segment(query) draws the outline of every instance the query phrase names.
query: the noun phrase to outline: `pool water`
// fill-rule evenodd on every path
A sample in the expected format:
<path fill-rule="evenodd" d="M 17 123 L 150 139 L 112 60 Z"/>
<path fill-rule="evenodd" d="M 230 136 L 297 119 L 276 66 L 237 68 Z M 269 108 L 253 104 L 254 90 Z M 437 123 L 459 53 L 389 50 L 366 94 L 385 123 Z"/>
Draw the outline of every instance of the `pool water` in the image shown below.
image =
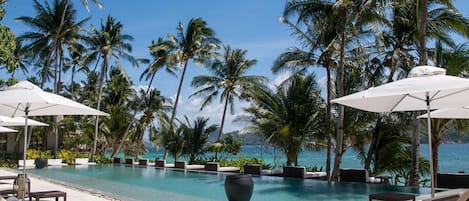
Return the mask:
<path fill-rule="evenodd" d="M 225 174 L 192 172 L 144 167 L 117 165 L 94 165 L 96 166 L 49 168 L 28 170 L 29 174 L 40 176 L 67 183 L 80 187 L 93 189 L 125 200 L 184 201 L 217 201 L 226 200 L 224 189 Z M 410 188 L 388 185 L 331 182 L 315 180 L 262 176 L 253 176 L 254 186 L 252 201 L 307 201 L 364 200 L 368 200 L 368 195 L 381 192 L 402 192 L 418 194 L 426 193 L 420 189 L 413 192 Z"/>

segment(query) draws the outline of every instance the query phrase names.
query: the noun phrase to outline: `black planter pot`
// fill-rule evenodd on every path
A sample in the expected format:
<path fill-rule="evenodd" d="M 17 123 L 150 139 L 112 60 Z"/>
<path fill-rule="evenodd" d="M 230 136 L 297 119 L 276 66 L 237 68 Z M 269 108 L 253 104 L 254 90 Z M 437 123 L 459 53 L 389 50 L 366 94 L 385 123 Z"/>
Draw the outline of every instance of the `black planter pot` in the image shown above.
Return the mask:
<path fill-rule="evenodd" d="M 47 158 L 36 158 L 34 163 L 35 163 L 36 168 L 41 169 L 47 166 Z"/>
<path fill-rule="evenodd" d="M 251 198 L 253 190 L 253 181 L 251 175 L 245 174 L 239 174 L 235 175 L 230 175 L 226 176 L 225 183 L 225 192 L 229 201 L 249 201 Z"/>

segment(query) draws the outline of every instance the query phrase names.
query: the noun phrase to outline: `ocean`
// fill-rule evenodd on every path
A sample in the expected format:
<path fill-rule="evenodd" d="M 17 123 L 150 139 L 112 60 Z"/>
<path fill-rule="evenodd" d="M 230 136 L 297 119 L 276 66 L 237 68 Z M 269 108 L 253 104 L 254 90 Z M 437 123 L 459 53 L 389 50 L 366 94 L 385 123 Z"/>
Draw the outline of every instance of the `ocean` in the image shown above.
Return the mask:
<path fill-rule="evenodd" d="M 462 171 L 469 173 L 469 144 L 443 144 L 439 146 L 439 172 L 450 173 L 454 173 Z M 223 154 L 220 155 L 220 158 L 234 159 L 239 158 L 256 158 L 261 159 L 273 166 L 280 167 L 286 162 L 286 158 L 280 151 L 273 148 L 261 145 L 243 145 L 241 153 L 235 156 Z M 317 152 L 305 150 L 299 155 L 298 160 L 299 164 L 308 167 L 315 166 L 320 168 L 321 167 L 325 168 L 326 160 L 326 151 L 321 151 Z M 358 156 L 356 151 L 349 149 L 343 157 L 341 168 L 362 168 L 363 166 L 361 161 Z M 157 151 L 153 148 L 149 148 L 147 153 L 140 157 L 153 160 L 156 158 L 163 158 L 163 151 Z M 428 144 L 421 144 L 420 146 L 421 156 L 428 159 Z M 168 163 L 174 162 L 174 158 L 168 157 Z M 185 159 L 183 156 L 179 160 Z"/>

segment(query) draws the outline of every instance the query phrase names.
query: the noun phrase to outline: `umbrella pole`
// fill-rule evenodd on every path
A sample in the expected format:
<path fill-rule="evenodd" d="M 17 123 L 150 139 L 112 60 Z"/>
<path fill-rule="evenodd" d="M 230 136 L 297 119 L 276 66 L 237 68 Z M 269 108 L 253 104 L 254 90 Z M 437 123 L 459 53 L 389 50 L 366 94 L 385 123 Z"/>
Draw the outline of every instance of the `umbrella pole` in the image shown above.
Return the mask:
<path fill-rule="evenodd" d="M 427 112 L 427 128 L 429 148 L 429 155 L 430 167 L 431 185 L 431 198 L 434 198 L 434 186 L 435 188 L 434 179 L 433 158 L 432 147 L 432 143 L 431 124 L 430 105 L 430 103 L 429 92 L 426 92 L 426 96 Z"/>
<path fill-rule="evenodd" d="M 23 176 L 23 181 L 21 185 L 23 185 L 22 196 L 21 195 L 22 200 L 25 200 L 25 196 L 26 184 L 26 160 L 27 142 L 28 124 L 28 118 L 29 108 L 29 104 L 26 104 L 25 111 L 25 123 L 24 138 L 23 157 L 23 173 L 22 178 Z M 28 190 L 29 192 L 29 189 Z"/>

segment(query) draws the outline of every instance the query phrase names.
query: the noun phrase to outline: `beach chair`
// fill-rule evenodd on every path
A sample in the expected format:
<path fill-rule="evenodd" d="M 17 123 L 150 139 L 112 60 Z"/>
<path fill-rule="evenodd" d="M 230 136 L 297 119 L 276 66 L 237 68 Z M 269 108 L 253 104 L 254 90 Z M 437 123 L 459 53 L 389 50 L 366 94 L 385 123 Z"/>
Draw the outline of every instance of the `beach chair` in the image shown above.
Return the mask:
<path fill-rule="evenodd" d="M 125 160 L 125 164 L 128 165 L 134 165 L 134 159 L 132 158 L 126 158 Z"/>
<path fill-rule="evenodd" d="M 186 161 L 176 161 L 174 165 L 174 167 L 178 169 L 191 170 L 204 170 L 205 166 L 203 165 L 192 164 L 190 165 L 187 164 Z"/>
<path fill-rule="evenodd" d="M 436 193 L 434 198 L 431 198 L 429 197 L 421 200 L 424 201 L 468 201 L 469 199 L 469 190 L 465 189 L 453 189 L 451 190 L 445 191 L 437 193 Z"/>
<path fill-rule="evenodd" d="M 459 173 L 437 173 L 436 186 L 438 188 L 445 188 L 449 189 L 462 188 L 469 188 L 469 174 Z"/>
<path fill-rule="evenodd" d="M 327 173 L 325 172 L 307 172 L 305 167 L 303 166 L 286 166 L 284 167 L 283 168 L 283 176 L 286 177 L 300 178 L 307 179 L 325 179 L 327 175 Z"/>
<path fill-rule="evenodd" d="M 113 159 L 113 163 L 116 164 L 121 164 L 121 158 L 117 157 L 116 157 Z"/>
<path fill-rule="evenodd" d="M 139 159 L 138 161 L 138 165 L 141 166 L 147 166 L 149 162 L 149 160 L 147 159 Z"/>
<path fill-rule="evenodd" d="M 256 175 L 275 176 L 281 176 L 283 172 L 281 171 L 283 170 L 278 170 L 262 169 L 261 165 L 257 164 L 245 164 L 243 167 L 244 173 L 247 174 Z"/>
<path fill-rule="evenodd" d="M 239 173 L 240 172 L 240 168 L 238 167 L 220 167 L 219 163 L 217 162 L 207 162 L 205 165 L 205 171 L 211 171 L 222 172 L 226 172 Z"/>
<path fill-rule="evenodd" d="M 164 168 L 174 168 L 175 166 L 175 164 L 167 164 L 166 161 L 167 160 L 157 159 L 155 161 L 155 167 Z"/>
<path fill-rule="evenodd" d="M 96 163 L 94 162 L 90 162 L 88 158 L 75 158 L 75 165 L 96 165 Z"/>
<path fill-rule="evenodd" d="M 370 177 L 367 170 L 365 169 L 343 168 L 345 169 L 340 169 L 339 180 L 339 181 L 344 182 L 352 182 L 371 183 L 376 183 L 374 184 L 381 183 L 379 184 L 383 183 L 383 179 L 380 178 Z"/>

